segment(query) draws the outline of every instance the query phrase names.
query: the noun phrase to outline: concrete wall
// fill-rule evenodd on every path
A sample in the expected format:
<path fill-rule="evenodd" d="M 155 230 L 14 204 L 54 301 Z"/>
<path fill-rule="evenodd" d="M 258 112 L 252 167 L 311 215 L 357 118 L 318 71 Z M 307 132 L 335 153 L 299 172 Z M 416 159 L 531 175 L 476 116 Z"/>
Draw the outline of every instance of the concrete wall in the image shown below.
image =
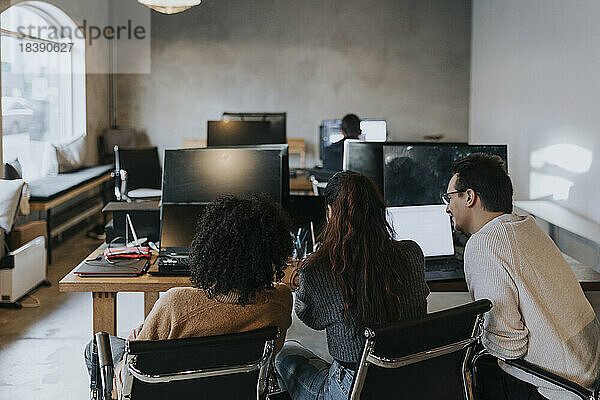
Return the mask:
<path fill-rule="evenodd" d="M 512 175 L 517 199 L 547 198 L 600 223 L 600 208 L 596 205 L 600 194 L 600 157 L 600 114 L 597 109 L 600 98 L 600 43 L 597 39 L 600 35 L 600 3 L 593 0 L 478 0 L 473 3 L 473 24 L 470 135 L 470 141 L 505 142 L 509 144 L 509 168 Z"/>
<path fill-rule="evenodd" d="M 218 120 L 223 111 L 288 111 L 288 137 L 303 137 L 309 146 L 308 166 L 317 155 L 318 126 L 323 119 L 339 118 L 351 111 L 362 117 L 382 117 L 388 120 L 388 129 L 392 140 L 419 140 L 426 134 L 445 134 L 445 140 L 466 140 L 468 128 L 469 75 L 471 2 L 467 0 L 342 0 L 328 1 L 257 0 L 247 1 L 220 0 L 205 2 L 181 14 L 167 15 L 153 13 L 151 21 L 152 59 L 152 74 L 118 75 L 118 124 L 122 127 L 133 127 L 146 132 L 151 142 L 161 148 L 181 146 L 184 137 L 206 137 L 206 120 Z"/>

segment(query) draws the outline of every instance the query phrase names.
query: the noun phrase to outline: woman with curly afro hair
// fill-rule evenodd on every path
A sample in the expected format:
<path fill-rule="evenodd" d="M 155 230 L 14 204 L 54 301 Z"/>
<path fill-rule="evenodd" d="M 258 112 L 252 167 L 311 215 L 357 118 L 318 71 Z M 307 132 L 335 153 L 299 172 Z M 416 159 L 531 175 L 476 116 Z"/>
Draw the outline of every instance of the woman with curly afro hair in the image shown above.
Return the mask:
<path fill-rule="evenodd" d="M 159 298 L 141 326 L 131 333 L 129 340 L 156 340 L 206 336 L 241 332 L 268 326 L 278 326 L 281 335 L 275 343 L 275 353 L 282 347 L 287 329 L 291 324 L 292 295 L 288 286 L 272 282 L 281 280 L 286 262 L 292 251 L 292 240 L 287 219 L 280 206 L 267 197 L 253 195 L 245 198 L 223 196 L 209 204 L 198 222 L 190 256 L 191 287 L 172 288 Z M 114 359 L 122 360 L 126 340 L 111 336 L 111 346 Z M 86 362 L 92 378 L 92 390 L 95 390 L 92 355 L 93 347 L 91 342 L 86 349 Z M 121 361 L 115 371 L 116 382 L 114 387 L 120 390 L 124 365 Z"/>

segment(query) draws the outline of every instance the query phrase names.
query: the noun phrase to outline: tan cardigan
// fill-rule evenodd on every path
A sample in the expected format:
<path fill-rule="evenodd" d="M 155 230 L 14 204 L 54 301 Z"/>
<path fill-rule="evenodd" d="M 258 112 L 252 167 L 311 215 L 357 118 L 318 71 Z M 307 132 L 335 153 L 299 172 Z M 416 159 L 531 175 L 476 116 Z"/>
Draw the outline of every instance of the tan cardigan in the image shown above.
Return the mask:
<path fill-rule="evenodd" d="M 291 324 L 292 295 L 288 286 L 279 283 L 274 290 L 269 290 L 259 294 L 253 302 L 244 306 L 236 304 L 237 295 L 208 297 L 206 291 L 194 288 L 172 288 L 160 297 L 146 318 L 136 340 L 156 340 L 197 337 L 225 334 L 247 331 L 269 326 L 277 326 L 280 330 L 280 336 L 275 343 L 275 352 L 280 350 L 284 342 L 287 330 Z M 120 395 L 122 383 L 124 360 L 122 360 L 115 369 L 115 387 Z"/>

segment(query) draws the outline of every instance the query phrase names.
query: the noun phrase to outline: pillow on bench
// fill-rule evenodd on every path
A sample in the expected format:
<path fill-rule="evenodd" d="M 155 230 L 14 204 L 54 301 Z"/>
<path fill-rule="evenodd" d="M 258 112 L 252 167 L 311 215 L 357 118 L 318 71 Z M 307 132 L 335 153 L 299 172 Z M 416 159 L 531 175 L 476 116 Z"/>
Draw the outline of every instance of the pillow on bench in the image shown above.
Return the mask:
<path fill-rule="evenodd" d="M 53 145 L 55 150 L 58 163 L 58 172 L 59 174 L 76 170 L 82 167 L 85 157 L 85 136 L 82 136 L 66 144 Z"/>
<path fill-rule="evenodd" d="M 4 164 L 4 179 L 8 180 L 21 179 L 23 175 L 22 168 L 18 159 L 15 159 L 15 160 L 8 162 Z"/>

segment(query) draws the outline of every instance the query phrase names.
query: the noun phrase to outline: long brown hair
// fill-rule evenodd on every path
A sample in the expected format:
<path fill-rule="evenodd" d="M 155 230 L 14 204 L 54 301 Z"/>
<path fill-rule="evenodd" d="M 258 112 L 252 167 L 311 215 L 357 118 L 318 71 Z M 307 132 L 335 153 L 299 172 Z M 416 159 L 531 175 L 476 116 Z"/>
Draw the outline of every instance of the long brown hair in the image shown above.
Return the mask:
<path fill-rule="evenodd" d="M 386 219 L 385 203 L 376 185 L 370 178 L 350 171 L 336 173 L 328 182 L 325 195 L 327 204 L 332 207 L 332 213 L 319 238 L 321 245 L 308 264 L 329 265 L 332 273 L 340 288 L 344 303 L 344 314 L 347 324 L 356 328 L 359 334 L 366 326 L 375 325 L 400 319 L 400 297 L 403 290 L 407 268 L 398 264 L 403 262 L 400 249 L 394 244 L 392 229 Z"/>

